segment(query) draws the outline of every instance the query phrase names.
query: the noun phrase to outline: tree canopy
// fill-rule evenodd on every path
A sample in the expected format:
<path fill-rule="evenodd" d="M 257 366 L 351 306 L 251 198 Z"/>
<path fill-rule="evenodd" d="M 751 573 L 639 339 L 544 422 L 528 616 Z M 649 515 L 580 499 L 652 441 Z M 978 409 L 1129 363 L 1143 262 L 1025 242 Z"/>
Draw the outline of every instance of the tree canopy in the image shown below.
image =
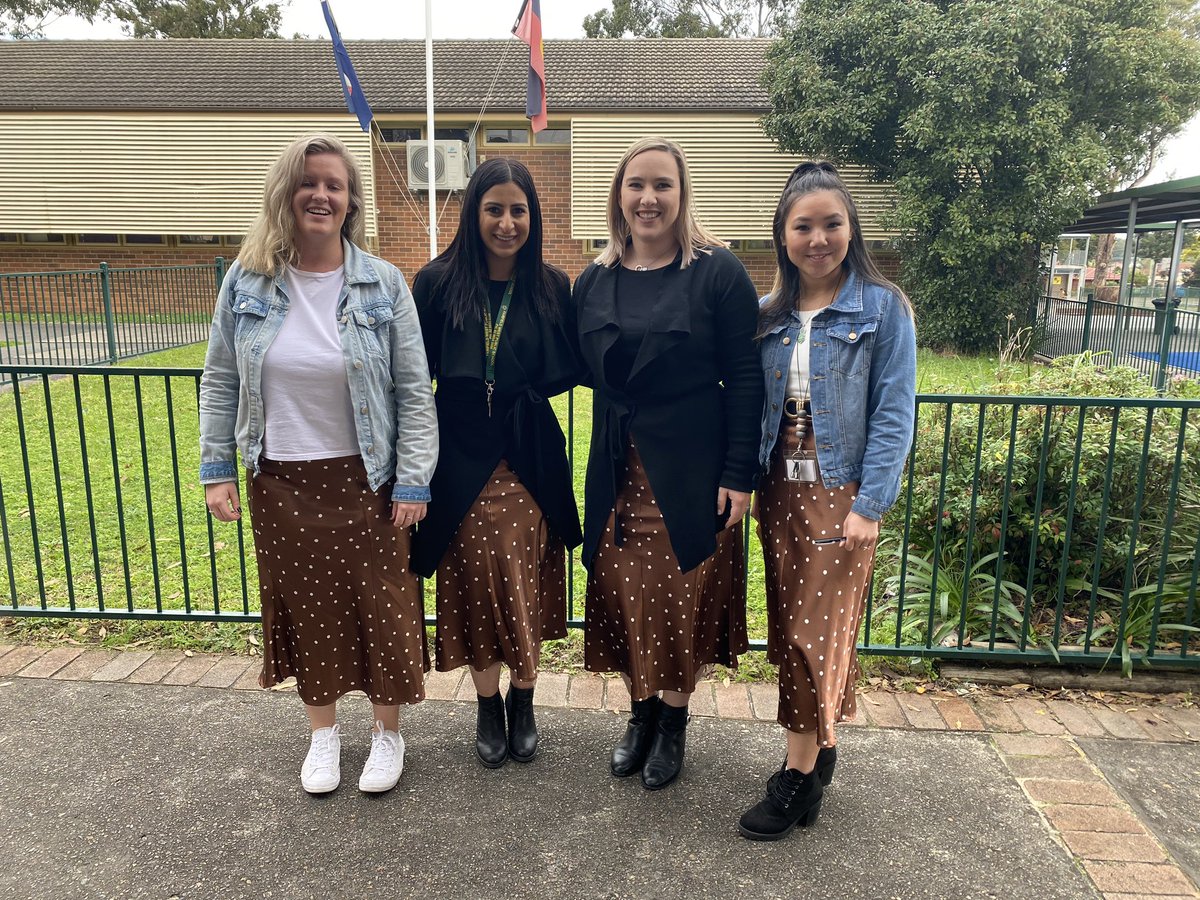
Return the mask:
<path fill-rule="evenodd" d="M 42 36 L 45 27 L 63 15 L 75 15 L 90 21 L 98 19 L 118 21 L 125 33 L 134 37 L 233 38 L 279 37 L 281 3 L 262 0 L 64 0 L 0 0 L 0 37 L 26 38 Z"/>
<path fill-rule="evenodd" d="M 584 19 L 584 30 L 587 37 L 730 37 L 765 36 L 774 33 L 776 12 L 785 0 L 613 0 L 612 9 L 601 9 Z"/>
<path fill-rule="evenodd" d="M 874 178 L 892 185 L 896 203 L 886 222 L 901 235 L 902 284 L 916 302 L 921 340 L 928 345 L 972 350 L 993 346 L 1009 314 L 1023 315 L 1038 288 L 1038 245 L 1053 242 L 1098 192 L 1137 173 L 1156 149 L 1200 108 L 1200 24 L 1191 0 L 884 0 L 806 0 L 770 52 L 766 79 L 772 106 L 763 127 L 785 150 L 865 166 Z"/>

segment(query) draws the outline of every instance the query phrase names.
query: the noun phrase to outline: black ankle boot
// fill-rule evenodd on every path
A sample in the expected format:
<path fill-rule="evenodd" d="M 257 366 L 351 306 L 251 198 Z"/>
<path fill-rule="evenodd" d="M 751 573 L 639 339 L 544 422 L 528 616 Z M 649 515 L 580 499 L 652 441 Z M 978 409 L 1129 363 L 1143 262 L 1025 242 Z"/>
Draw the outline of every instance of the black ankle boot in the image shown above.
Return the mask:
<path fill-rule="evenodd" d="M 499 692 L 489 697 L 478 696 L 476 747 L 481 762 L 488 768 L 498 768 L 504 763 L 508 755 L 508 749 L 505 728 L 505 711 L 504 702 Z"/>
<path fill-rule="evenodd" d="M 649 790 L 658 790 L 666 787 L 676 780 L 683 766 L 688 715 L 687 707 L 674 707 L 664 703 L 660 706 L 660 713 L 653 740 L 642 769 L 642 783 Z"/>
<path fill-rule="evenodd" d="M 645 700 L 631 702 L 631 713 L 625 734 L 612 752 L 610 767 L 613 776 L 626 777 L 641 771 L 650 748 L 658 721 L 661 701 L 657 695 L 653 695 Z"/>
<path fill-rule="evenodd" d="M 814 770 L 821 782 L 823 787 L 828 787 L 832 781 L 837 758 L 836 746 L 820 749 L 817 756 Z M 787 768 L 786 754 L 779 770 L 769 778 L 768 789 L 780 777 Z"/>
<path fill-rule="evenodd" d="M 522 688 L 510 686 L 505 702 L 508 726 L 508 753 L 515 762 L 527 763 L 533 760 L 537 752 L 538 738 L 533 706 L 534 687 Z"/>
<path fill-rule="evenodd" d="M 816 772 L 805 774 L 795 769 L 788 769 L 769 780 L 765 798 L 742 816 L 738 826 L 740 833 L 748 839 L 766 841 L 778 840 L 787 836 L 797 825 L 810 826 L 817 822 L 823 790 L 820 778 Z"/>

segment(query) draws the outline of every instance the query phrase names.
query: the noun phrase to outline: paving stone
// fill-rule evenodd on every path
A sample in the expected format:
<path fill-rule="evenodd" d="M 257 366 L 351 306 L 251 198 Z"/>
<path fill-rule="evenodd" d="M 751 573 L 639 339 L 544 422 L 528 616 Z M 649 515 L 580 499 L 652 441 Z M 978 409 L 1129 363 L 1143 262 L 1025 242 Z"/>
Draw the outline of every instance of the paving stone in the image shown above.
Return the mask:
<path fill-rule="evenodd" d="M 987 727 L 988 731 L 996 732 L 1013 733 L 1024 731 L 1025 727 L 1012 710 L 1009 703 L 995 698 L 980 698 L 975 705 L 976 711 Z"/>
<path fill-rule="evenodd" d="M 1102 895 L 1105 900 L 1147 900 L 1148 896 L 1153 898 L 1153 900 L 1196 900 L 1198 895 L 1195 893 L 1180 895 L 1171 894 L 1167 895 L 1148 895 L 1140 893 L 1135 894 L 1106 892 Z"/>
<path fill-rule="evenodd" d="M 602 678 L 597 675 L 575 675 L 571 677 L 568 693 L 568 700 L 571 708 L 598 709 L 603 707 L 604 684 Z"/>
<path fill-rule="evenodd" d="M 714 689 L 717 711 L 722 718 L 731 719 L 753 719 L 754 715 L 750 703 L 749 692 L 745 684 L 732 683 L 728 685 L 720 684 L 714 685 Z"/>
<path fill-rule="evenodd" d="M 458 686 L 453 699 L 460 701 L 478 702 L 478 694 L 471 677 L 467 676 L 462 678 Z"/>
<path fill-rule="evenodd" d="M 0 657 L 2 657 L 14 649 L 15 649 L 16 645 L 0 644 Z"/>
<path fill-rule="evenodd" d="M 1187 709 L 1176 707 L 1164 707 L 1161 712 L 1171 721 L 1191 740 L 1200 742 L 1200 709 Z"/>
<path fill-rule="evenodd" d="M 718 713 L 714 695 L 712 681 L 699 681 L 689 703 L 689 714 L 695 716 L 716 717 Z"/>
<path fill-rule="evenodd" d="M 179 686 L 189 686 L 194 685 L 215 666 L 217 659 L 207 655 L 198 655 L 190 657 L 186 657 L 161 680 L 163 684 Z"/>
<path fill-rule="evenodd" d="M 1047 706 L 1052 714 L 1060 721 L 1071 735 L 1082 737 L 1102 737 L 1107 735 L 1105 729 L 1090 713 L 1087 708 L 1068 701 L 1058 700 L 1048 700 Z"/>
<path fill-rule="evenodd" d="M 436 700 L 450 700 L 454 699 L 462 681 L 466 678 L 464 669 L 460 668 L 450 672 L 442 672 L 432 668 L 425 676 L 425 691 L 427 699 Z"/>
<path fill-rule="evenodd" d="M 535 694 L 535 701 L 537 705 L 551 707 L 566 707 L 569 682 L 569 676 L 565 673 L 551 673 L 547 672 L 539 674 Z"/>
<path fill-rule="evenodd" d="M 1075 832 L 1062 833 L 1063 839 L 1073 855 L 1079 858 L 1112 861 L 1158 863 L 1166 861 L 1167 857 L 1162 848 L 1148 835 Z"/>
<path fill-rule="evenodd" d="M 756 683 L 750 685 L 750 694 L 753 712 L 756 719 L 767 721 L 775 721 L 777 717 L 779 690 L 777 684 L 766 684 Z M 863 705 L 860 697 L 859 706 L 860 712 Z"/>
<path fill-rule="evenodd" d="M 862 694 L 861 701 L 862 705 L 870 709 L 869 716 L 875 726 L 885 728 L 900 728 L 907 727 L 907 720 L 900 708 L 896 699 L 890 692 L 874 691 Z"/>
<path fill-rule="evenodd" d="M 259 676 L 261 675 L 263 662 L 261 658 L 253 660 L 251 666 L 233 683 L 232 688 L 236 690 L 263 690 L 259 683 Z"/>
<path fill-rule="evenodd" d="M 1049 778 L 1081 781 L 1100 780 L 1100 777 L 1086 760 L 1081 758 L 1024 756 L 1007 756 L 1006 762 L 1011 772 L 1018 778 Z"/>
<path fill-rule="evenodd" d="M 251 667 L 257 668 L 253 660 L 246 657 L 239 657 L 230 656 L 220 658 L 213 667 L 196 682 L 198 687 L 221 688 L 230 688 L 247 669 Z"/>
<path fill-rule="evenodd" d="M 153 654 L 140 666 L 125 679 L 130 683 L 141 684 L 157 684 L 185 658 L 183 653 L 178 651 L 162 651 Z"/>
<path fill-rule="evenodd" d="M 21 677 L 40 678 L 48 678 L 81 655 L 83 648 L 73 647 L 58 647 L 50 650 L 15 674 Z"/>
<path fill-rule="evenodd" d="M 1011 710 L 1028 730 L 1040 735 L 1056 735 L 1066 733 L 1066 728 L 1050 714 L 1050 710 L 1043 701 L 1027 698 L 1022 698 L 1012 701 Z"/>
<path fill-rule="evenodd" d="M 1095 717 L 1105 728 L 1112 735 L 1119 738 L 1145 740 L 1149 739 L 1149 735 L 1126 713 L 1119 710 L 1102 707 L 1095 707 L 1091 710 Z"/>
<path fill-rule="evenodd" d="M 1098 780 L 1084 781 L 1044 778 L 1034 778 L 1024 781 L 1023 787 L 1032 799 L 1039 803 L 1116 806 L 1122 805 L 1118 796 L 1107 783 Z"/>
<path fill-rule="evenodd" d="M 1127 810 L 1115 807 L 1065 804 L 1042 807 L 1042 812 L 1054 827 L 1060 832 L 1095 832 L 1137 834 L 1145 834 L 1146 830 L 1137 817 Z"/>
<path fill-rule="evenodd" d="M 945 722 L 935 707 L 930 697 L 914 693 L 898 695 L 896 699 L 908 723 L 917 728 L 928 730 L 942 730 L 946 728 Z"/>
<path fill-rule="evenodd" d="M 1129 712 L 1130 718 L 1138 724 L 1149 736 L 1151 740 L 1160 741 L 1185 741 L 1189 739 L 1187 733 L 1162 714 L 1161 710 L 1140 708 Z"/>
<path fill-rule="evenodd" d="M 121 651 L 116 654 L 115 658 L 92 675 L 90 680 L 98 682 L 112 682 L 124 680 L 145 663 L 156 655 L 150 651 Z"/>
<path fill-rule="evenodd" d="M 1002 753 L 1015 756 L 1034 756 L 1078 758 L 1078 751 L 1071 743 L 1061 738 L 1027 735 L 1000 734 L 995 736 L 996 743 Z"/>
<path fill-rule="evenodd" d="M 610 678 L 605 680 L 604 708 L 617 712 L 626 712 L 630 710 L 630 693 L 622 678 Z M 696 693 L 700 692 L 699 685 Z"/>
<path fill-rule="evenodd" d="M 1109 862 L 1085 860 L 1083 864 L 1085 871 L 1101 891 L 1133 892 L 1148 896 L 1161 895 L 1186 895 L 1195 893 L 1194 885 L 1173 865 L 1159 865 L 1136 862 Z"/>
<path fill-rule="evenodd" d="M 969 702 L 960 698 L 939 698 L 934 701 L 937 708 L 948 728 L 952 730 L 969 731 L 977 732 L 985 730 L 985 726 Z"/>
<path fill-rule="evenodd" d="M 98 671 L 110 662 L 116 655 L 114 651 L 98 650 L 87 650 L 82 653 L 72 662 L 58 671 L 52 677 L 58 680 L 89 680 Z"/>
<path fill-rule="evenodd" d="M 43 656 L 46 652 L 44 648 L 29 646 L 21 646 L 13 650 L 0 659 L 0 678 L 12 675 Z"/>

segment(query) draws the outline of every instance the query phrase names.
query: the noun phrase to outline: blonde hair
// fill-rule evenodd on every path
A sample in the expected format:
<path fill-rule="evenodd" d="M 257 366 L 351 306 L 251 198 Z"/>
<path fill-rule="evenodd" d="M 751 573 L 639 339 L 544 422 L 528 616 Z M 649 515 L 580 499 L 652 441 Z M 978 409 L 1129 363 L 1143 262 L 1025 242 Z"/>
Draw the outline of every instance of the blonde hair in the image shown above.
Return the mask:
<path fill-rule="evenodd" d="M 328 153 L 338 156 L 347 167 L 349 204 L 342 230 L 343 237 L 361 248 L 365 242 L 364 203 L 361 172 L 357 161 L 343 142 L 330 134 L 316 133 L 302 136 L 286 147 L 267 173 L 264 189 L 262 205 L 243 242 L 238 258 L 245 269 L 272 276 L 286 265 L 296 263 L 299 258 L 295 232 L 295 219 L 292 209 L 292 199 L 303 178 L 306 158 L 311 155 Z"/>
<path fill-rule="evenodd" d="M 607 204 L 608 244 L 596 260 L 598 264 L 608 267 L 614 266 L 621 260 L 631 232 L 620 206 L 621 189 L 626 169 L 633 158 L 647 151 L 663 151 L 674 157 L 679 171 L 680 207 L 674 226 L 675 239 L 684 251 L 680 268 L 686 268 L 701 253 L 710 253 L 713 247 L 726 247 L 726 243 L 711 232 L 699 221 L 694 212 L 694 199 L 685 154 L 678 144 L 665 138 L 651 136 L 636 141 L 623 155 L 611 184 Z"/>

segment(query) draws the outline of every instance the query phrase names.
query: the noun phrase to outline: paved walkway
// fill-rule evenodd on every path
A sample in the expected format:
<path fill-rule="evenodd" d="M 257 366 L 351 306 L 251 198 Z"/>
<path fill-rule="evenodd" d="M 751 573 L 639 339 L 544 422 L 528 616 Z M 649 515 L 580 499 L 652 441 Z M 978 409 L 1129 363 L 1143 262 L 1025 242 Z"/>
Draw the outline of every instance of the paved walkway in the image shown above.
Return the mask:
<path fill-rule="evenodd" d="M 1200 897 L 1200 711 L 1183 702 L 1046 699 L 1031 692 L 866 691 L 859 697 L 860 722 L 843 732 L 838 773 L 817 826 L 777 844 L 751 844 L 735 835 L 736 818 L 757 796 L 780 756 L 772 686 L 705 684 L 695 696 L 685 776 L 661 795 L 607 775 L 606 759 L 629 700 L 619 679 L 543 674 L 537 687 L 544 750 L 535 764 L 485 771 L 472 757 L 473 691 L 462 673 L 429 673 L 431 701 L 404 713 L 408 768 L 398 790 L 376 799 L 354 790 L 369 707 L 353 697 L 344 712 L 343 786 L 328 799 L 307 798 L 295 773 L 307 743 L 292 691 L 256 689 L 257 660 L 184 653 L 0 647 L 0 897 L 585 897 L 930 897 L 1077 898 Z"/>

